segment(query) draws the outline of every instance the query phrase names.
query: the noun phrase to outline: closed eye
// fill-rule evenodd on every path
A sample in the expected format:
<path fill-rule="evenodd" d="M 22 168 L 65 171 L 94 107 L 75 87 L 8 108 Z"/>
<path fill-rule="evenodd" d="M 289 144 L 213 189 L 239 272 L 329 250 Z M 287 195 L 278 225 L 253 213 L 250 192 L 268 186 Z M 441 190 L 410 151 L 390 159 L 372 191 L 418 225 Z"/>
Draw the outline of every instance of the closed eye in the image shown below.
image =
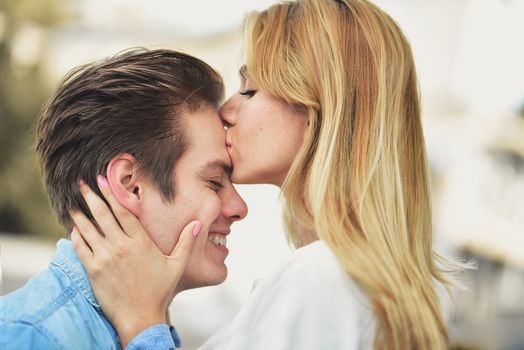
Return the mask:
<path fill-rule="evenodd" d="M 239 92 L 239 94 L 244 96 L 253 97 L 255 95 L 256 91 L 257 90 L 245 90 L 247 91 Z"/>
<path fill-rule="evenodd" d="M 211 187 L 214 191 L 218 191 L 223 188 L 224 188 L 224 186 L 221 182 L 210 180 L 208 182 L 211 186 Z"/>

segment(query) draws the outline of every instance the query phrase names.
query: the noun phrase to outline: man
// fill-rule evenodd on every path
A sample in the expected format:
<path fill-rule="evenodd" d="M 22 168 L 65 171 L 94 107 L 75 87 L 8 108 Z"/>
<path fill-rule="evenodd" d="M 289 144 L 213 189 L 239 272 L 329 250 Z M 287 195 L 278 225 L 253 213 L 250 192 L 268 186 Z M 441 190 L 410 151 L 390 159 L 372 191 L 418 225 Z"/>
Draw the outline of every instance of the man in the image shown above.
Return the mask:
<path fill-rule="evenodd" d="M 85 182 L 98 193 L 97 179 L 111 187 L 117 201 L 132 212 L 146 229 L 162 253 L 168 256 L 172 253 L 184 226 L 193 220 L 199 221 L 192 229 L 198 235 L 186 268 L 173 295 L 182 290 L 221 283 L 226 278 L 227 270 L 224 261 L 228 253 L 225 243 L 232 223 L 245 217 L 248 208 L 228 180 L 231 167 L 225 145 L 225 133 L 216 109 L 223 96 L 223 86 L 220 76 L 203 62 L 188 55 L 166 50 L 127 52 L 101 62 L 76 69 L 65 78 L 37 125 L 37 148 L 48 193 L 59 220 L 70 233 L 74 227 L 68 212 L 78 210 L 92 218 L 79 191 L 79 183 Z M 0 323 L 2 349 L 116 349 L 130 340 L 119 340 L 113 327 L 97 303 L 85 272 L 68 239 L 58 241 L 56 254 L 47 270 L 30 280 L 26 286 L 2 298 L 0 308 L 3 317 Z M 174 343 L 179 346 L 178 336 L 173 332 Z"/>

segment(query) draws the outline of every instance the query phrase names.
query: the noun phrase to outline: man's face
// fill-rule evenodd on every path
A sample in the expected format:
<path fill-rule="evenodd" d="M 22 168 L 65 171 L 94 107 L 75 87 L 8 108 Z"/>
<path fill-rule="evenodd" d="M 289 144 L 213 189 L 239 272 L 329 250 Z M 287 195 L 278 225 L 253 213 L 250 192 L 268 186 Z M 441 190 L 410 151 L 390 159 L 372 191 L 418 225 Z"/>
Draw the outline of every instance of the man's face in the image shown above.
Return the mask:
<path fill-rule="evenodd" d="M 172 179 L 175 190 L 175 199 L 169 203 L 163 202 L 159 192 L 153 187 L 143 193 L 144 203 L 140 220 L 153 240 L 164 254 L 170 254 L 178 240 L 180 232 L 187 223 L 198 218 L 202 223 L 202 228 L 185 272 L 179 284 L 178 290 L 217 284 L 223 282 L 227 276 L 227 268 L 224 262 L 228 252 L 225 242 L 233 222 L 244 218 L 247 213 L 247 206 L 231 184 L 229 177 L 231 162 L 225 147 L 225 132 L 217 111 L 211 108 L 203 108 L 192 113 L 186 113 L 182 125 L 187 126 L 186 131 L 188 148 L 178 161 L 174 171 Z"/>

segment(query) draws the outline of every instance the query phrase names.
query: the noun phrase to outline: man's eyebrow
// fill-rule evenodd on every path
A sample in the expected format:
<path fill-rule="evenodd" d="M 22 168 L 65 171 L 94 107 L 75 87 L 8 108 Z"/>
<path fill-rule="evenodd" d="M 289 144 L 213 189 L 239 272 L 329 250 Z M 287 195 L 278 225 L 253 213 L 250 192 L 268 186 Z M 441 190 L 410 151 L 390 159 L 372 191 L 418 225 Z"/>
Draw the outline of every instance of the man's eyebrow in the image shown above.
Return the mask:
<path fill-rule="evenodd" d="M 227 164 L 224 160 L 218 159 L 217 160 L 213 160 L 208 162 L 207 164 L 202 167 L 202 171 L 204 171 L 211 168 L 219 168 L 224 171 L 227 175 L 231 175 L 232 171 L 232 167 L 228 162 Z"/>

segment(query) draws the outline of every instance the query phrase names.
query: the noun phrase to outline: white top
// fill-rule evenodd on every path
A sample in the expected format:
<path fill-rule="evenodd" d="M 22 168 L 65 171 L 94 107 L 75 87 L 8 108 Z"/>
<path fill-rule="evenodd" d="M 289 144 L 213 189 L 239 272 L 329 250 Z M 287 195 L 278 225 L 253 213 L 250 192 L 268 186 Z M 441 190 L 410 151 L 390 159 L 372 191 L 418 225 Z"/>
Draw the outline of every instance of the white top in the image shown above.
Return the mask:
<path fill-rule="evenodd" d="M 230 324 L 224 327 L 204 344 L 200 349 L 214 349 L 237 350 L 254 349 L 291 350 L 328 349 L 333 350 L 372 349 L 375 331 L 374 317 L 366 293 L 352 281 L 338 263 L 335 256 L 324 242 L 317 241 L 293 252 L 289 260 L 265 279 L 257 282 L 247 301 Z"/>

